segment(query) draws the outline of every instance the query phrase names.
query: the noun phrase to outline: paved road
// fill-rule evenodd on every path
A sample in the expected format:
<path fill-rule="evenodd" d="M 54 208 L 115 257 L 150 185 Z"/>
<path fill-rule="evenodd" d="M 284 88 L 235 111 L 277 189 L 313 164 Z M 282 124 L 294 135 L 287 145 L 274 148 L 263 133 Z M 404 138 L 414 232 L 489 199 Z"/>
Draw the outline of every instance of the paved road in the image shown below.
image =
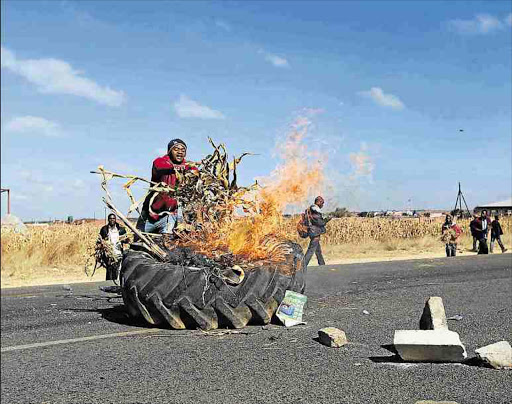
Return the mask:
<path fill-rule="evenodd" d="M 391 343 L 394 329 L 416 329 L 427 296 L 442 296 L 448 316 L 458 314 L 463 316 L 462 321 L 449 321 L 450 328 L 458 332 L 471 357 L 475 348 L 504 339 L 511 340 L 512 254 L 442 259 L 330 266 L 312 269 L 308 275 L 306 325 L 287 329 L 276 325 L 266 331 L 257 325 L 244 329 L 245 334 L 208 335 L 198 331 L 180 331 L 149 329 L 140 324 L 132 324 L 123 314 L 121 300 L 98 290 L 98 284 L 75 284 L 69 288 L 58 286 L 11 289 L 2 291 L 1 384 L 2 403 L 246 403 L 413 403 L 419 399 L 453 400 L 461 404 L 510 403 L 512 395 L 512 371 L 501 371 L 461 364 L 407 364 L 396 362 L 392 353 L 380 346 Z M 325 326 L 335 326 L 345 330 L 351 343 L 340 349 L 327 348 L 314 341 L 318 329 Z"/>

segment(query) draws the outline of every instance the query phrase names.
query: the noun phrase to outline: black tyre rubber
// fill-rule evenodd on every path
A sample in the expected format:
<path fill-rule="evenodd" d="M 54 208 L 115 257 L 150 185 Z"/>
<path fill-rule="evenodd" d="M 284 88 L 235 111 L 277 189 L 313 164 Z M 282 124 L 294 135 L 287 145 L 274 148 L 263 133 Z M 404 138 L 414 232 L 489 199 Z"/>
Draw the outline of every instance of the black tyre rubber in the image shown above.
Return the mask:
<path fill-rule="evenodd" d="M 206 270 L 160 262 L 144 252 L 130 250 L 125 253 L 121 270 L 121 282 L 123 301 L 130 315 L 143 318 L 151 325 L 169 326 L 175 329 L 196 328 L 207 330 L 223 327 L 242 328 L 249 323 L 266 324 L 270 322 L 285 294 L 287 289 L 301 293 L 305 288 L 304 273 L 302 269 L 303 252 L 299 245 L 290 242 L 285 244 L 288 249 L 286 265 L 291 275 L 284 275 L 282 269 L 271 265 L 246 272 L 243 281 L 238 285 L 230 285 Z"/>

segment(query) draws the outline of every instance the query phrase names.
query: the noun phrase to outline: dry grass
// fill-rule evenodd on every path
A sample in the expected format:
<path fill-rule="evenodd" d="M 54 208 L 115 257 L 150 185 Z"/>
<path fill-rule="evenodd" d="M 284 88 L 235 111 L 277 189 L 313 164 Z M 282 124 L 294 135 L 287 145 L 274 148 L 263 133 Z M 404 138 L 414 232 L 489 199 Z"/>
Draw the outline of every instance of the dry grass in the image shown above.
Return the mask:
<path fill-rule="evenodd" d="M 98 224 L 69 225 L 61 224 L 43 227 L 29 227 L 29 235 L 14 234 L 2 227 L 1 248 L 1 264 L 2 286 L 28 284 L 39 278 L 41 283 L 48 278 L 48 283 L 68 277 L 83 281 L 87 280 L 83 271 L 86 260 L 92 254 L 100 227 Z M 327 262 L 333 263 L 361 259 L 371 260 L 407 257 L 444 256 L 444 245 L 440 240 L 442 220 L 429 220 L 409 218 L 397 220 L 380 218 L 341 218 L 332 220 L 327 227 L 327 232 L 322 239 L 322 245 Z M 472 247 L 472 240 L 469 230 L 469 220 L 463 220 L 458 223 L 464 229 L 459 244 L 459 251 L 466 254 Z M 500 219 L 505 233 L 503 240 L 507 247 L 512 247 L 512 217 Z M 285 220 L 285 225 L 291 238 L 306 248 L 309 240 L 299 238 L 295 231 L 296 220 Z M 100 271 L 94 280 L 100 280 L 104 273 Z"/>
<path fill-rule="evenodd" d="M 58 225 L 29 227 L 29 231 L 27 235 L 13 233 L 2 227 L 1 248 L 1 266 L 2 286 L 10 279 L 28 280 L 46 275 L 60 275 L 64 272 L 71 272 L 75 274 L 82 273 L 86 261 L 92 252 L 98 236 L 99 228 L 96 224 L 73 225 L 59 224 Z"/>

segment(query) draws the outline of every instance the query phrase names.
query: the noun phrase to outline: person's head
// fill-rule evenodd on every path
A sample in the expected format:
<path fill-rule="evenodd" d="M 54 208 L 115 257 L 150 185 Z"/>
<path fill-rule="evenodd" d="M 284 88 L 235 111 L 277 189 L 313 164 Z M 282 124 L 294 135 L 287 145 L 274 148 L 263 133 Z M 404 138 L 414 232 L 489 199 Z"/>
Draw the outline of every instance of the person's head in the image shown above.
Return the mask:
<path fill-rule="evenodd" d="M 451 214 L 447 214 L 445 220 L 448 223 L 452 223 L 453 219 L 452 215 Z"/>
<path fill-rule="evenodd" d="M 325 202 L 324 200 L 321 196 L 317 196 L 314 201 L 315 205 L 316 205 L 320 208 L 322 208 L 323 207 Z"/>
<path fill-rule="evenodd" d="M 187 148 L 186 144 L 183 140 L 179 139 L 174 139 L 169 142 L 168 147 L 168 154 L 173 162 L 178 164 L 182 163 L 186 155 Z"/>
<path fill-rule="evenodd" d="M 499 220 L 499 215 L 495 215 L 495 220 Z"/>
<path fill-rule="evenodd" d="M 116 223 L 116 216 L 113 214 L 109 214 L 108 217 L 108 223 L 110 226 L 114 226 Z"/>
<path fill-rule="evenodd" d="M 487 212 L 486 210 L 482 210 L 481 212 L 481 216 L 482 218 L 487 217 Z"/>

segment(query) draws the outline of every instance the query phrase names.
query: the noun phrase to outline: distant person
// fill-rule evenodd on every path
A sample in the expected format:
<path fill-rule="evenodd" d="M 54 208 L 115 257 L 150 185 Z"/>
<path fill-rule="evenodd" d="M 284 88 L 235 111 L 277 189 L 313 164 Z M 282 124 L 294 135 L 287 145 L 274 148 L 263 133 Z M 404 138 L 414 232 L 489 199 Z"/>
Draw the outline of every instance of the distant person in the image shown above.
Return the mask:
<path fill-rule="evenodd" d="M 480 217 L 477 220 L 476 224 L 478 243 L 479 241 L 478 254 L 489 254 L 489 249 L 487 244 L 488 234 L 490 230 L 491 224 L 490 219 L 487 215 L 487 211 L 482 209 Z"/>
<path fill-rule="evenodd" d="M 111 266 L 107 266 L 106 271 L 106 280 L 117 280 L 119 273 L 119 268 L 121 263 L 122 253 L 122 248 L 121 241 L 120 237 L 126 234 L 125 228 L 119 225 L 116 220 L 116 216 L 113 214 L 108 214 L 108 223 L 100 229 L 100 234 L 101 239 L 109 241 L 113 247 L 114 253 L 119 264 L 113 267 Z"/>
<path fill-rule="evenodd" d="M 310 240 L 308 248 L 303 261 L 303 268 L 306 269 L 314 253 L 316 255 L 319 265 L 325 265 L 325 261 L 322 252 L 320 242 L 320 236 L 326 233 L 326 229 L 325 226 L 331 218 L 324 219 L 321 208 L 323 208 L 325 201 L 320 195 L 315 200 L 313 205 L 310 206 L 306 212 L 309 219 L 309 228 L 308 233 Z"/>
<path fill-rule="evenodd" d="M 147 233 L 166 234 L 172 234 L 177 223 L 178 213 L 178 203 L 171 192 L 153 192 L 148 195 L 143 204 L 142 211 L 137 223 L 137 229 Z M 196 167 L 190 165 L 185 159 L 187 151 L 187 145 L 182 139 L 174 139 L 169 142 L 166 155 L 157 158 L 153 161 L 151 181 L 157 183 L 162 182 L 174 188 L 178 186 L 177 172 L 183 172 L 189 170 L 196 170 Z"/>
<path fill-rule="evenodd" d="M 443 237 L 446 243 L 446 251 L 447 257 L 456 257 L 457 245 L 460 235 L 462 231 L 458 225 L 455 222 L 452 215 L 448 214 L 445 219 L 445 221 L 442 227 L 442 231 Z"/>
<path fill-rule="evenodd" d="M 477 226 L 478 226 L 478 215 L 474 214 L 469 226 L 470 226 L 471 236 L 472 234 L 473 246 L 472 251 L 475 252 L 477 251 L 478 234 L 479 234 Z"/>
<path fill-rule="evenodd" d="M 502 252 L 503 253 L 507 251 L 507 250 L 504 246 L 501 240 L 501 235 L 503 235 L 503 231 L 500 223 L 499 222 L 499 217 L 497 214 L 494 221 L 492 221 L 491 226 L 491 233 L 490 252 L 493 253 L 494 245 L 494 244 L 496 240 L 501 248 Z"/>

